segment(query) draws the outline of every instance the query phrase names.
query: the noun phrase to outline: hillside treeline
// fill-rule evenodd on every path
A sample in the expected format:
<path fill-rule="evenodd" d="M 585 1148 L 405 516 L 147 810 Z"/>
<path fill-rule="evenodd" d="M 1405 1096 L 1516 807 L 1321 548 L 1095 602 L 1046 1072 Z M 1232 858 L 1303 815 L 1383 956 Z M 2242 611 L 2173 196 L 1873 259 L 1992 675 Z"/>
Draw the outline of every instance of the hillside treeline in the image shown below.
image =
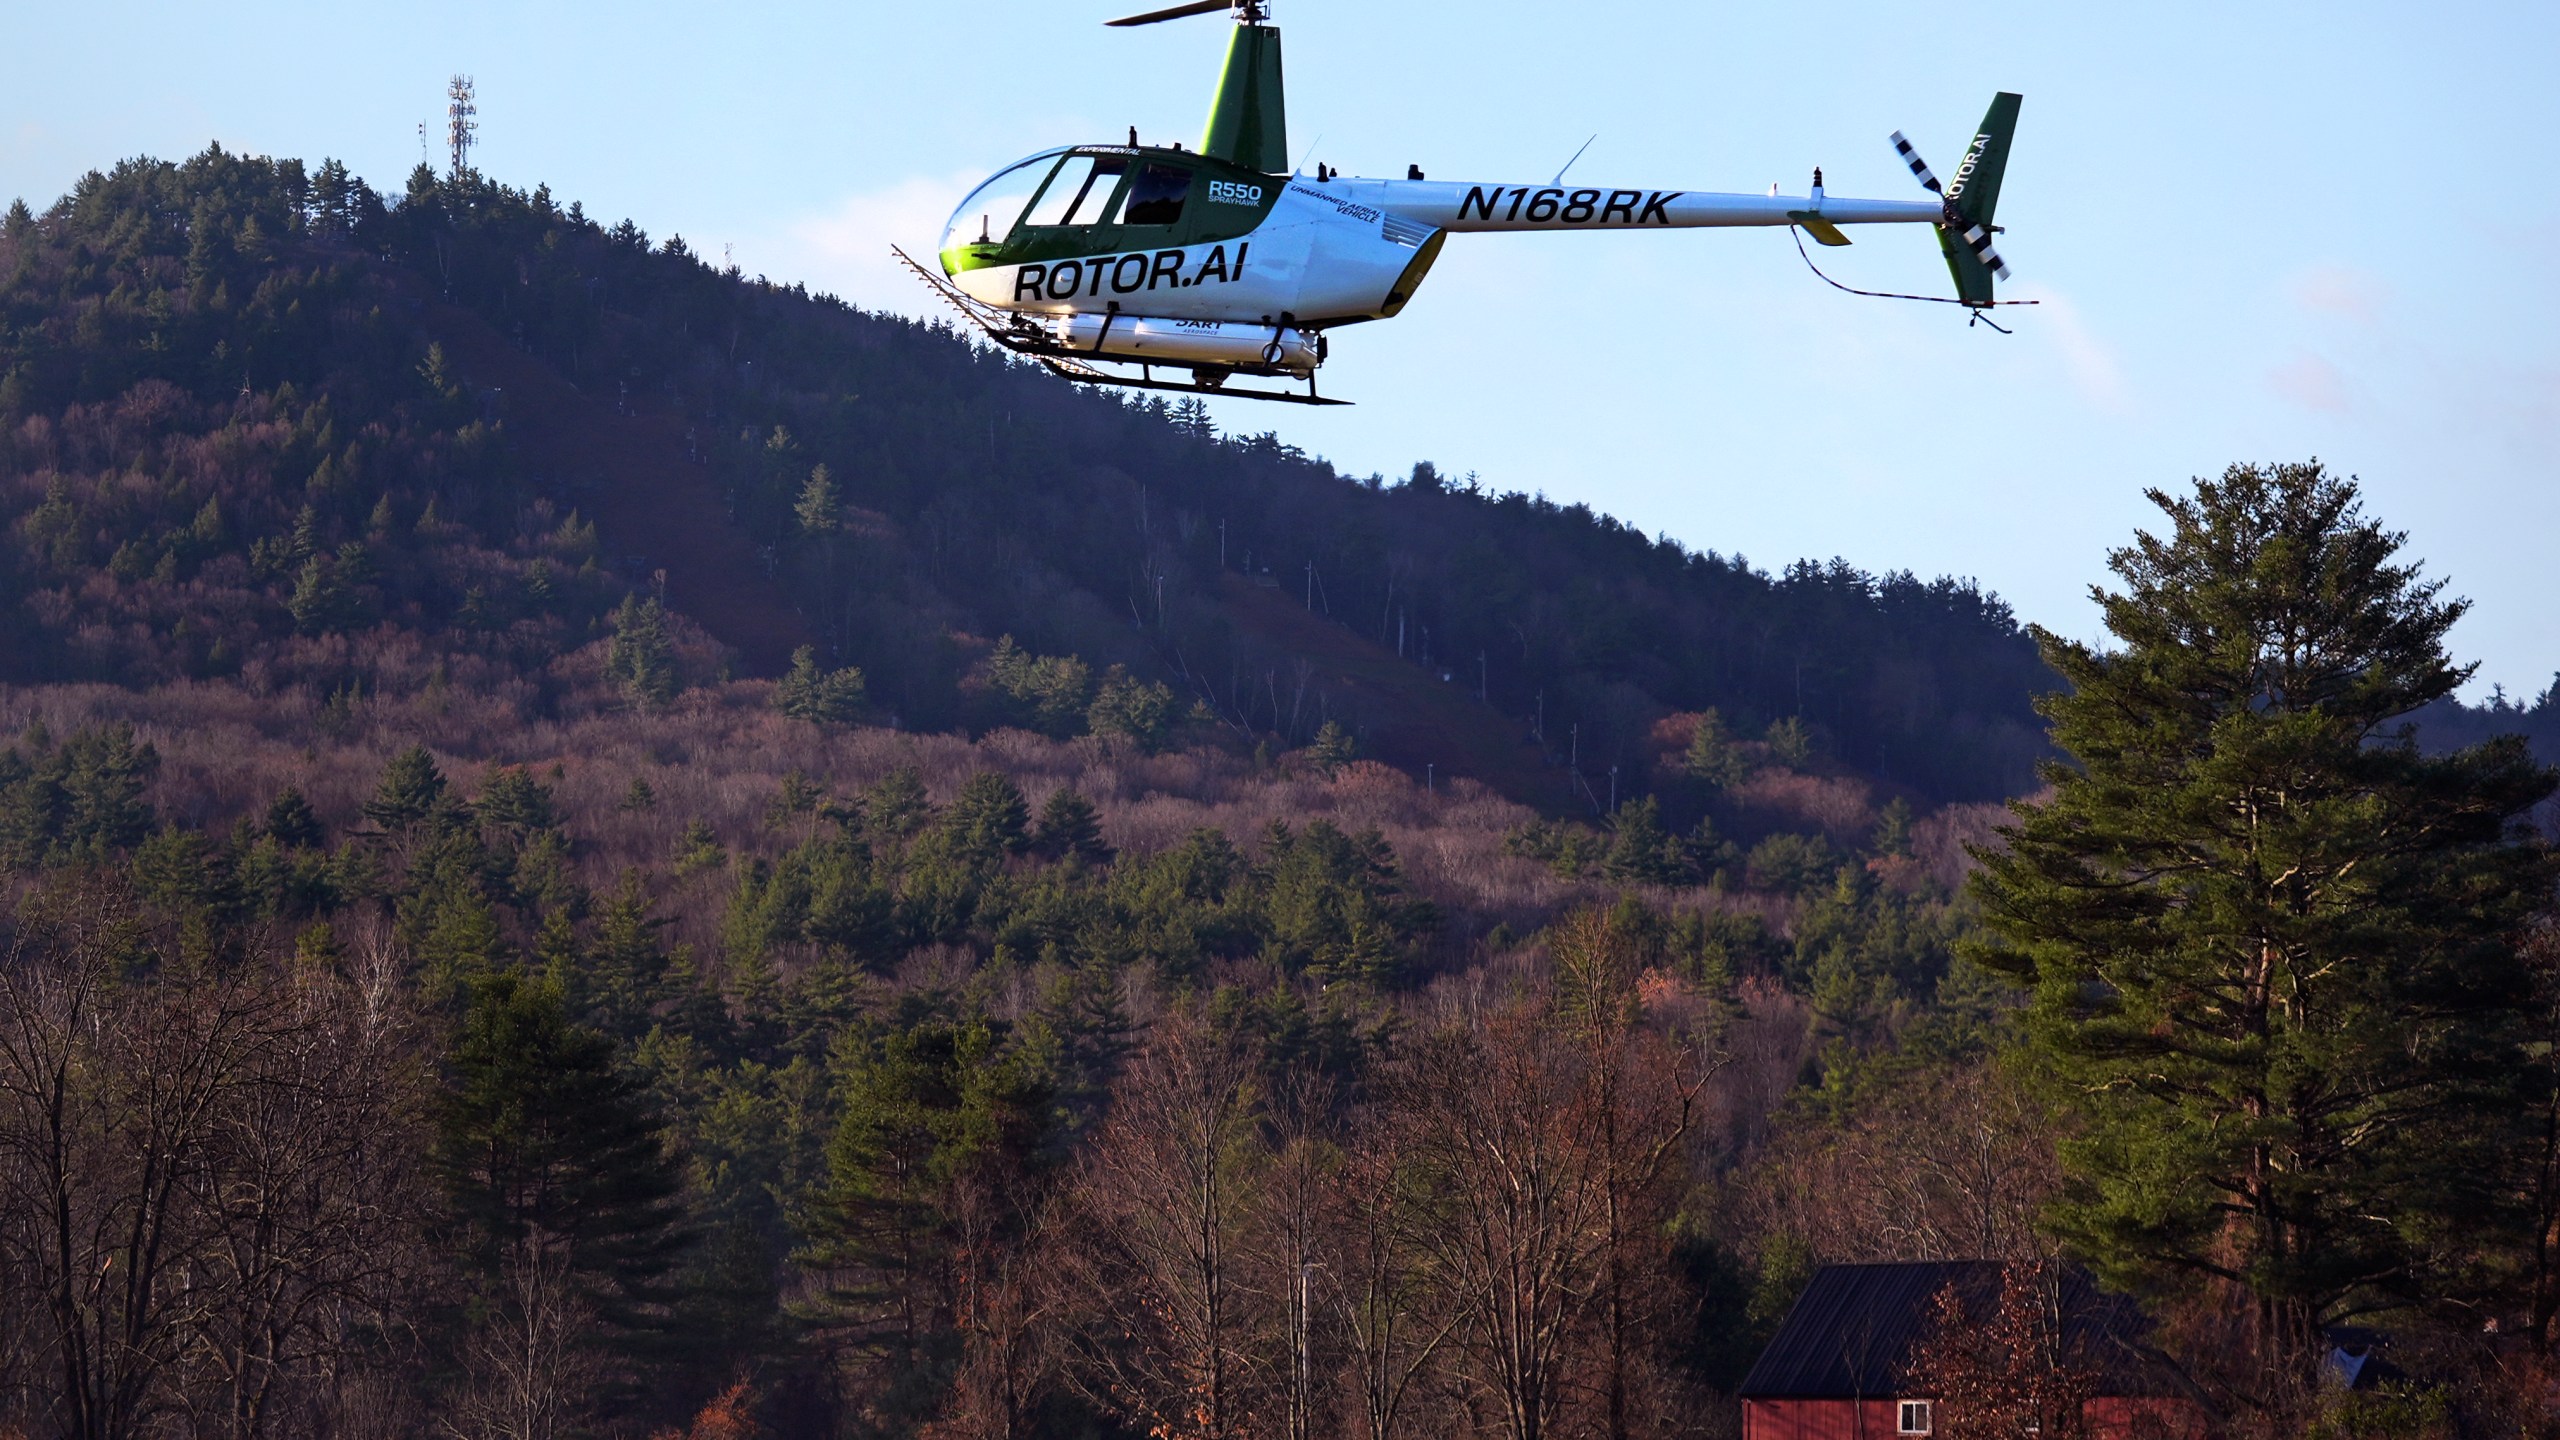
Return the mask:
<path fill-rule="evenodd" d="M 1348 689 L 1311 697 L 1291 649 L 1238 622 L 1221 586 L 1257 575 L 1447 684 L 1482 695 L 1487 722 L 1593 774 L 1641 767 L 1650 728 L 1667 714 L 1716 707 L 1748 733 L 1795 718 L 1844 763 L 1945 799 L 1989 798 L 2021 788 L 2041 747 L 2025 702 L 2044 674 L 2007 608 L 1971 585 L 1806 562 L 1775 573 L 1645 536 L 1588 509 L 1442 477 L 1426 464 L 1392 484 L 1343 476 L 1268 436 L 1218 439 L 1195 410 L 1081 391 L 971 346 L 957 335 L 712 268 L 687 247 L 476 176 L 413 175 L 405 194 L 383 197 L 333 163 L 313 168 L 211 150 L 183 164 L 136 160 L 92 177 L 40 216 L 19 204 L 0 227 L 0 514 L 14 534 L 0 600 L 35 622 L 12 633 L 6 662 L 18 676 L 128 680 L 223 673 L 358 688 L 408 669 L 371 655 L 403 631 L 449 636 L 463 656 L 524 670 L 591 634 L 614 589 L 655 563 L 595 535 L 578 502 L 617 477 L 534 465 L 509 442 L 505 395 L 467 376 L 431 331 L 430 313 L 450 304 L 615 408 L 664 416 L 838 665 L 860 666 L 882 711 L 920 729 L 989 723 L 963 682 L 997 637 L 1160 679 L 1240 732 L 1303 744 L 1329 718 L 1358 734 L 1368 719 Z"/>
<path fill-rule="evenodd" d="M 649 710 L 601 675 L 566 701 L 571 729 L 486 727 L 506 702 L 456 684 L 433 706 L 374 697 L 329 714 L 82 686 L 10 692 L 17 737 L 0 755 L 0 856 L 17 898 L 0 985 L 0 1226 L 0 1416 L 77 1435 L 638 1435 L 732 1415 L 784 1434 L 1513 1434 L 1606 1425 L 1640 1435 L 1712 1415 L 1814 1252 L 1711 1198 L 1747 1173 L 1802 1082 L 1844 1098 L 1904 1033 L 1930 1035 L 1915 1083 L 1978 1086 L 1999 990 L 1952 960 L 1954 831 L 1931 819 L 1837 846 L 1810 828 L 1748 852 L 1696 854 L 1659 830 L 1567 831 L 1470 786 L 1434 795 L 1378 765 L 1302 752 L 1265 767 L 1212 750 L 1146 756 L 1127 740 L 914 737 L 785 718 L 764 682 L 697 690 Z"/>

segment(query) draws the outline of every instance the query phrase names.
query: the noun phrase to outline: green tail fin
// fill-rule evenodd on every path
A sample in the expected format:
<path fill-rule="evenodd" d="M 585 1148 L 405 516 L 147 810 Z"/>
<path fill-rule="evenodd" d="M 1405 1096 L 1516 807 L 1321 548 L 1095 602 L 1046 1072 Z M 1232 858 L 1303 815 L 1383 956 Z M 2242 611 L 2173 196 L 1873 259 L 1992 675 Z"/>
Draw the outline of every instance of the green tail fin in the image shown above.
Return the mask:
<path fill-rule="evenodd" d="M 1962 160 L 1946 183 L 1946 198 L 1959 215 L 1987 228 L 1992 225 L 2022 99 L 2017 93 L 2003 92 L 1996 95 Z M 1939 239 L 1961 299 L 1968 304 L 1988 304 L 1993 300 L 1995 276 L 1958 236 L 1941 229 Z"/>
<path fill-rule="evenodd" d="M 1200 146 L 1201 153 L 1266 173 L 1286 172 L 1288 165 L 1280 35 L 1278 29 L 1258 24 L 1238 24 L 1233 31 L 1220 83 Z"/>

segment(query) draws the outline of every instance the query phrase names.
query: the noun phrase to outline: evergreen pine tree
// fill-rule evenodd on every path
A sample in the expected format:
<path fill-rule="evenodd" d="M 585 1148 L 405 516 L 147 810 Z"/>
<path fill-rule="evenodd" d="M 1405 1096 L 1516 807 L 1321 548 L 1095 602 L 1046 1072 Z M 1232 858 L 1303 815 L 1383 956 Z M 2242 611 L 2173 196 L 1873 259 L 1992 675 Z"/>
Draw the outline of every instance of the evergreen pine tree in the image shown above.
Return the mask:
<path fill-rule="evenodd" d="M 65 742 L 55 759 L 62 808 L 60 840 L 74 858 L 95 858 L 139 844 L 154 828 L 154 811 L 143 795 L 150 780 L 159 770 L 160 758 L 154 746 L 138 741 L 131 723 L 82 729 Z"/>
<path fill-rule="evenodd" d="M 442 803 L 448 786 L 432 755 L 421 745 L 414 745 L 394 756 L 387 765 L 373 796 L 362 805 L 363 816 L 388 833 L 403 830 L 430 816 Z"/>
<path fill-rule="evenodd" d="M 272 799 L 265 816 L 263 831 L 278 844 L 290 848 L 315 848 L 325 841 L 325 831 L 316 814 L 298 788 L 289 787 Z"/>
<path fill-rule="evenodd" d="M 809 1243 L 799 1260 L 826 1277 L 826 1307 L 852 1343 L 876 1353 L 920 1359 L 951 1311 L 959 1241 L 956 1200 L 966 1189 L 997 1196 L 1015 1192 L 1038 1164 L 1048 1136 L 1051 1094 L 1043 1077 L 984 1020 L 958 1024 L 929 1021 L 891 1035 L 855 1055 L 841 1085 L 842 1119 L 827 1153 L 827 1177 L 810 1208 Z"/>
<path fill-rule="evenodd" d="M 677 691 L 672 645 L 662 608 L 657 600 L 634 593 L 627 596 L 613 616 L 615 632 L 607 654 L 606 677 L 620 684 L 635 707 L 645 710 L 663 706 Z"/>
<path fill-rule="evenodd" d="M 860 669 L 851 667 L 826 672 L 817 664 L 815 647 L 803 646 L 794 651 L 792 668 L 776 685 L 775 706 L 786 717 L 827 725 L 846 725 L 858 719 L 866 703 L 866 682 Z"/>
<path fill-rule="evenodd" d="M 895 842 L 911 837 L 931 815 L 931 806 L 920 776 L 912 766 L 900 766 L 887 774 L 865 793 L 864 802 L 867 832 L 876 840 Z"/>
<path fill-rule="evenodd" d="M 439 1001 L 462 999 L 466 988 L 507 963 L 512 953 L 497 916 L 489 878 L 495 868 L 490 853 L 456 809 L 446 805 L 425 822 L 408 827 L 405 840 L 411 849 L 407 871 L 407 891 L 397 903 L 400 931 L 416 956 L 423 993 Z"/>
<path fill-rule="evenodd" d="M 2403 539 L 2364 517 L 2355 486 L 2312 464 L 2232 468 L 2181 500 L 2153 491 L 2171 526 L 2110 556 L 2123 590 L 2099 595 L 2114 651 L 2038 632 L 2044 655 L 2069 688 L 2041 702 L 2069 762 L 2048 765 L 2051 800 L 2020 805 L 2005 849 L 1983 852 L 1975 889 L 1998 940 L 1979 960 L 2034 987 L 2026 1045 L 2075 1125 L 2064 1152 L 2070 1187 L 2053 1215 L 2062 1235 L 2118 1283 L 2152 1289 L 2223 1281 L 2252 1323 L 2263 1362 L 2302 1377 L 2320 1326 L 2351 1314 L 2461 1289 L 2451 1264 L 2496 1240 L 2490 1156 L 2527 1067 L 2518 1014 L 2530 984 L 2517 952 L 2527 918 L 2551 894 L 2553 855 L 2523 838 L 2518 820 L 2554 783 L 2512 737 L 2437 758 L 2418 752 L 2405 718 L 2463 682 L 2442 641 L 2465 607 L 2395 558 Z"/>
<path fill-rule="evenodd" d="M 1090 799 L 1070 787 L 1062 787 L 1052 792 L 1044 803 L 1032 840 L 1037 851 L 1056 859 L 1072 855 L 1087 861 L 1107 860 L 1112 852 L 1103 839 L 1097 810 Z"/>
<path fill-rule="evenodd" d="M 481 823 L 520 839 L 557 824 L 557 817 L 551 790 L 535 780 L 523 766 L 502 766 L 490 771 L 471 807 Z"/>
<path fill-rule="evenodd" d="M 308 637 L 325 634 L 342 627 L 350 607 L 350 598 L 336 564 L 329 556 L 315 556 L 303 561 L 287 604 L 298 632 Z"/>
<path fill-rule="evenodd" d="M 1649 795 L 1623 804 L 1614 817 L 1614 833 L 1603 863 L 1604 873 L 1615 880 L 1660 885 L 1686 884 L 1691 876 L 1686 848 L 1661 827 L 1658 802 Z"/>
<path fill-rule="evenodd" d="M 795 768 L 785 774 L 774 799 L 766 810 L 765 823 L 772 828 L 783 828 L 799 817 L 816 815 L 827 798 L 824 790 L 805 772 Z"/>
<path fill-rule="evenodd" d="M 1747 777 L 1748 765 L 1717 709 L 1709 708 L 1700 717 L 1684 757 L 1684 765 L 1690 775 L 1717 788 L 1730 786 Z"/>
<path fill-rule="evenodd" d="M 615 894 L 601 906 L 582 968 L 591 1012 L 609 1034 L 633 1038 L 646 1032 L 653 1008 L 665 992 L 667 961 L 658 933 L 668 922 L 651 914 L 651 904 L 640 872 L 626 871 Z"/>
<path fill-rule="evenodd" d="M 668 1297 L 662 1282 L 688 1239 L 681 1226 L 679 1174 L 639 1081 L 620 1070 L 609 1038 L 569 1021 L 560 991 L 546 980 L 508 969 L 486 977 L 475 987 L 451 1058 L 452 1088 L 439 1113 L 435 1160 L 463 1228 L 464 1260 L 480 1274 L 496 1275 L 502 1257 L 529 1238 L 555 1250 L 602 1321 L 626 1333 L 647 1328 Z"/>
<path fill-rule="evenodd" d="M 312 505 L 305 504 L 298 511 L 286 553 L 294 560 L 308 560 L 322 552 L 317 511 Z"/>
<path fill-rule="evenodd" d="M 1308 751 L 1309 762 L 1319 773 L 1329 777 L 1341 766 L 1356 757 L 1356 745 L 1349 733 L 1336 721 L 1328 719 L 1319 730 Z"/>
<path fill-rule="evenodd" d="M 193 517 L 186 536 L 199 553 L 213 553 L 223 545 L 227 537 L 227 529 L 218 496 L 209 496 Z"/>
<path fill-rule="evenodd" d="M 1879 854 L 1890 857 L 1908 857 L 1911 853 L 1914 816 L 1912 808 L 1906 799 L 1897 795 L 1881 810 L 1874 834 L 1874 847 Z"/>
<path fill-rule="evenodd" d="M 1001 860 L 1004 855 L 1026 849 L 1029 845 L 1027 800 L 1011 779 L 997 772 L 979 772 L 968 779 L 942 819 L 961 855 L 984 865 Z"/>
<path fill-rule="evenodd" d="M 1810 760 L 1813 748 L 1810 730 L 1800 718 L 1791 716 L 1775 722 L 1768 728 L 1765 738 L 1770 756 L 1779 763 L 1790 768 L 1801 768 Z"/>
<path fill-rule="evenodd" d="M 1169 735 L 1173 716 L 1173 695 L 1169 687 L 1160 682 L 1147 682 L 1131 676 L 1123 666 L 1113 665 L 1106 673 L 1086 714 L 1087 727 L 1096 735 L 1124 737 L 1135 742 L 1142 751 L 1151 753 L 1162 747 Z"/>
<path fill-rule="evenodd" d="M 800 493 L 794 514 L 802 534 L 812 539 L 822 539 L 835 534 L 841 525 L 840 514 L 842 501 L 826 464 L 817 464 L 811 471 Z"/>

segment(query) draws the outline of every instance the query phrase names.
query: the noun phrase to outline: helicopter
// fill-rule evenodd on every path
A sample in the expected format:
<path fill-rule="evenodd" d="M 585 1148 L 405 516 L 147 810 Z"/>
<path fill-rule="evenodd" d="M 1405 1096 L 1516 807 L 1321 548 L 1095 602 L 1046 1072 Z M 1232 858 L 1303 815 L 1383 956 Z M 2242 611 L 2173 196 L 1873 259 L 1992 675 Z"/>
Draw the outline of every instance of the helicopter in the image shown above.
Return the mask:
<path fill-rule="evenodd" d="M 1851 244 L 1842 226 L 1903 223 L 1933 226 L 1955 285 L 1955 297 L 1890 296 L 1959 304 L 1981 320 L 1996 305 L 1995 284 L 2011 275 L 1992 243 L 1993 220 L 2022 97 L 1999 92 L 1949 180 L 1942 183 L 1900 131 L 1890 141 L 1932 200 L 1852 199 L 1826 196 L 1818 168 L 1806 195 L 1713 193 L 1664 188 L 1565 184 L 1572 160 L 1547 183 L 1429 181 L 1418 165 L 1401 178 L 1363 178 L 1288 163 L 1280 30 L 1270 23 L 1268 0 L 1197 0 L 1106 23 L 1137 27 L 1228 10 L 1235 21 L 1206 128 L 1196 148 L 1128 142 L 1047 148 L 1001 170 L 970 193 L 953 212 L 938 245 L 939 274 L 893 246 L 896 257 L 993 342 L 1075 382 L 1319 405 L 1350 403 L 1318 393 L 1315 378 L 1336 328 L 1398 317 L 1410 303 L 1452 233 L 1788 227 L 1826 247 Z M 1236 375 L 1304 384 L 1304 390 L 1229 386 Z"/>

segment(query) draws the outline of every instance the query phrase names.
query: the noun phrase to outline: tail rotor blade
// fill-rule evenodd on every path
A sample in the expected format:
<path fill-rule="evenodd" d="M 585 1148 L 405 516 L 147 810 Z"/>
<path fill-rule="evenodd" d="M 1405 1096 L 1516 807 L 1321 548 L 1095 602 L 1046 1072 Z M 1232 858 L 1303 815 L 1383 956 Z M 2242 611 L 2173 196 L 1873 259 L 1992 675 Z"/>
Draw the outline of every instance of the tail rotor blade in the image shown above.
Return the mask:
<path fill-rule="evenodd" d="M 1895 131 L 1890 138 L 1896 150 L 1922 185 L 1933 193 L 1944 194 L 1941 183 L 1901 131 Z"/>
<path fill-rule="evenodd" d="M 2002 281 L 2011 279 L 2011 272 L 1994 248 L 1989 234 L 1978 224 L 1967 222 L 1962 232 L 1965 241 L 1979 259 Z"/>

